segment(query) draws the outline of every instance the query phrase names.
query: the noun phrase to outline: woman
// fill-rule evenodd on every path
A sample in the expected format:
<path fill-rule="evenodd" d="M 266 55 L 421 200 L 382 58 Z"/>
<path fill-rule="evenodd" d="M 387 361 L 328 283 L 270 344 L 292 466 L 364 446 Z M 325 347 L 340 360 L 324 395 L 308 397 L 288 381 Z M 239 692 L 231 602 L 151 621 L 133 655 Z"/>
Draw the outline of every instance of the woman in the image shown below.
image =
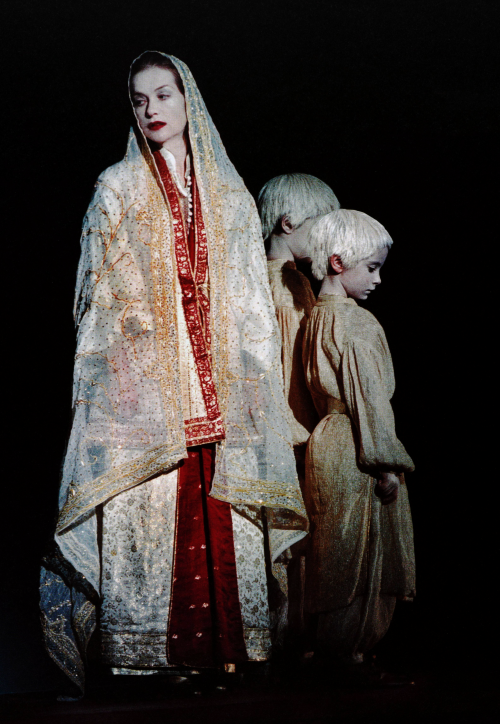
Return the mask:
<path fill-rule="evenodd" d="M 213 666 L 266 657 L 269 646 L 269 615 L 265 573 L 264 526 L 272 560 L 305 535 L 307 523 L 295 471 L 281 383 L 279 336 L 269 290 L 259 222 L 253 200 L 229 160 L 188 68 L 174 57 L 147 52 L 132 63 L 130 93 L 138 125 L 131 131 L 125 159 L 101 174 L 84 223 L 75 308 L 78 331 L 74 391 L 74 421 L 63 471 L 55 554 L 47 558 L 41 586 L 42 611 L 48 652 L 82 690 L 84 685 L 83 658 L 98 608 L 103 662 L 119 673 L 140 673 L 175 666 Z"/>

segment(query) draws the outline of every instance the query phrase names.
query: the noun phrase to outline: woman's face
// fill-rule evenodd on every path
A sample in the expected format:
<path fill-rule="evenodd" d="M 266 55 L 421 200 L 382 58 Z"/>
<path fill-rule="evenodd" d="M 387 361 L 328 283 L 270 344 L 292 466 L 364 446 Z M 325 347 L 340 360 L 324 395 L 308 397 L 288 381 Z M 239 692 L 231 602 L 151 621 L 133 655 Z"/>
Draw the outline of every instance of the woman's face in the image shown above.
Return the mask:
<path fill-rule="evenodd" d="M 168 146 L 182 137 L 187 124 L 187 120 L 184 96 L 176 85 L 175 78 L 172 72 L 166 68 L 156 67 L 150 67 L 136 74 L 131 81 L 131 97 L 138 122 L 146 138 L 162 146 Z"/>

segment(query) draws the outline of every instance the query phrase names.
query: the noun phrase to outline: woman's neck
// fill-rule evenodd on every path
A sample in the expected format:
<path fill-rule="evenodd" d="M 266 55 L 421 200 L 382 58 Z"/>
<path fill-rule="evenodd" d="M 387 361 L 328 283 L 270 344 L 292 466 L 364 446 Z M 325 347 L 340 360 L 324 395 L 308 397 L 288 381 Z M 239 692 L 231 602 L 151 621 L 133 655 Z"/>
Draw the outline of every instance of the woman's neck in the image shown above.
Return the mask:
<path fill-rule="evenodd" d="M 185 135 L 183 134 L 166 141 L 162 146 L 173 155 L 175 160 L 177 174 L 183 179 L 185 178 L 186 170 L 187 146 Z"/>

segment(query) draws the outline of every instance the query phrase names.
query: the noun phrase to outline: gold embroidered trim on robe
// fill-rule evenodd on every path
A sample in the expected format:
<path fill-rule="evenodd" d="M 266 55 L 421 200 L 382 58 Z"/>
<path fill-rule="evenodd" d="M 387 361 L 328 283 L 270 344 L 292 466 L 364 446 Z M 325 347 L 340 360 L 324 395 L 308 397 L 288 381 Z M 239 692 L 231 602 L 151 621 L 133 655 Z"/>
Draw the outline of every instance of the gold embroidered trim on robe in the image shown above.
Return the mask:
<path fill-rule="evenodd" d="M 188 249 L 188 234 L 180 203 L 179 194 L 164 158 L 157 153 L 156 161 L 160 163 L 159 172 L 172 216 L 174 246 L 177 265 L 177 272 L 182 294 L 182 305 L 207 415 L 203 419 L 185 420 L 186 442 L 187 446 L 218 441 L 225 438 L 224 426 L 222 421 L 213 377 L 210 350 L 210 302 L 203 288 L 208 275 L 208 245 L 195 177 L 192 184 L 193 202 L 193 215 L 195 238 L 195 258 L 193 270 Z"/>

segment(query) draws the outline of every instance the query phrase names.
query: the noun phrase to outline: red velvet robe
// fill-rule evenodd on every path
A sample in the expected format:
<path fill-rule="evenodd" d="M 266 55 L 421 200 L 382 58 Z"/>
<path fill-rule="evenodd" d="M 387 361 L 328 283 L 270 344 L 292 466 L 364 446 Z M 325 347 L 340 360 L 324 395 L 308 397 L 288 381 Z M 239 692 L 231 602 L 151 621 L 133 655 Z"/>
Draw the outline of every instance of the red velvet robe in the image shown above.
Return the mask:
<path fill-rule="evenodd" d="M 215 442 L 224 438 L 224 430 L 212 375 L 210 351 L 210 303 L 202 288 L 208 272 L 208 258 L 206 238 L 199 196 L 194 177 L 192 184 L 193 218 L 188 230 L 183 215 L 178 191 L 161 153 L 156 151 L 154 155 L 173 218 L 175 253 L 186 321 L 207 412 L 206 418 L 185 421 L 188 456 L 181 464 L 178 483 L 174 562 L 169 626 L 167 638 L 167 657 L 169 662 L 201 667 L 247 660 L 239 598 L 230 504 L 209 497 L 215 464 Z M 193 436 L 198 439 L 203 429 L 203 444 L 191 447 Z"/>

